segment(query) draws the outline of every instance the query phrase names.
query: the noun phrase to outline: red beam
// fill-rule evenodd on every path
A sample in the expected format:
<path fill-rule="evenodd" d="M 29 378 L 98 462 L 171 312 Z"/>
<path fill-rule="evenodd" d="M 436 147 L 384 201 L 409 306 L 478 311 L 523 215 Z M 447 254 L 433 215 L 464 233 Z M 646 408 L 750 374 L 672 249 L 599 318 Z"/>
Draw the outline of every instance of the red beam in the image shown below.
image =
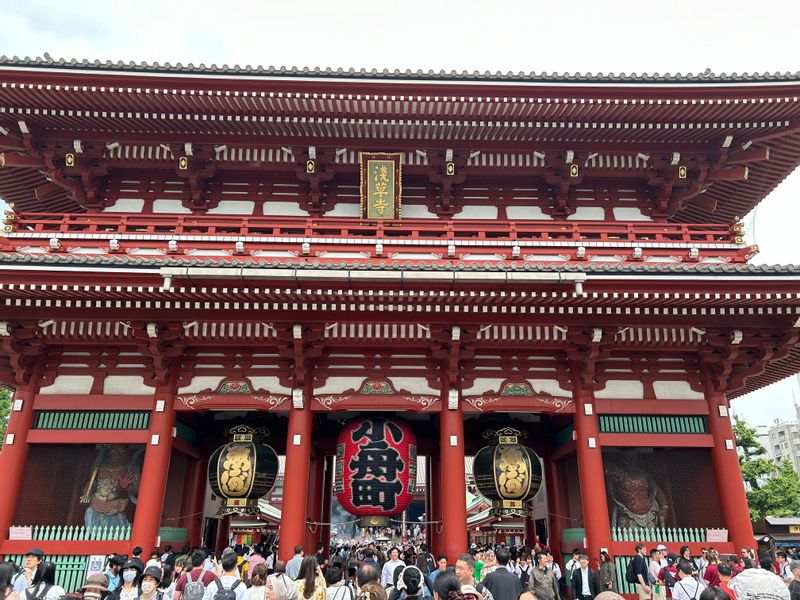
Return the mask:
<path fill-rule="evenodd" d="M 27 442 L 31 444 L 146 444 L 148 440 L 148 430 L 65 430 L 39 429 L 28 432 Z"/>
<path fill-rule="evenodd" d="M 599 438 L 599 444 L 603 447 L 670 447 L 701 448 L 714 447 L 714 442 L 712 436 L 708 434 L 660 434 L 600 433 Z"/>
<path fill-rule="evenodd" d="M 26 540 L 5 540 L 0 545 L 0 553 L 5 556 L 15 554 L 24 554 L 33 546 L 42 549 L 46 556 L 65 555 L 107 555 L 113 553 L 127 553 L 131 543 L 127 540 L 67 541 L 38 540 L 34 541 Z"/>
<path fill-rule="evenodd" d="M 670 400 L 669 402 L 653 399 L 640 400 L 634 399 L 596 399 L 595 403 L 598 414 L 611 414 L 676 415 L 708 415 L 708 404 L 702 399 L 698 400 Z"/>

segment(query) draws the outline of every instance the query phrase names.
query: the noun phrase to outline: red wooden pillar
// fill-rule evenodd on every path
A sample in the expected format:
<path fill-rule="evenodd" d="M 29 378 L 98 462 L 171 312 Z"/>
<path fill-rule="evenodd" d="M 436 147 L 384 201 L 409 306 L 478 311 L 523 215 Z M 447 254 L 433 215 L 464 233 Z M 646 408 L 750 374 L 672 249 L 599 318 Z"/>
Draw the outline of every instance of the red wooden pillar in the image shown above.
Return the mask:
<path fill-rule="evenodd" d="M 325 457 L 317 455 L 313 458 L 309 466 L 309 477 L 307 501 L 306 509 L 307 521 L 312 521 L 314 524 L 306 524 L 305 528 L 304 543 L 306 554 L 316 553 L 316 545 L 321 539 L 321 532 L 319 522 L 322 521 L 322 495 L 325 461 Z"/>
<path fill-rule="evenodd" d="M 215 547 L 212 549 L 219 552 L 229 545 L 229 533 L 231 516 L 224 516 L 219 519 L 215 537 Z"/>
<path fill-rule="evenodd" d="M 334 456 L 326 456 L 324 461 L 325 467 L 323 482 L 322 505 L 322 516 L 321 521 L 326 524 L 322 526 L 320 540 L 323 545 L 323 555 L 326 559 L 330 559 L 331 532 L 332 492 L 334 469 Z"/>
<path fill-rule="evenodd" d="M 436 559 L 443 552 L 442 543 L 443 526 L 442 525 L 441 494 L 441 471 L 440 454 L 438 448 L 431 453 L 429 464 L 431 472 L 430 478 L 431 484 L 430 496 L 431 504 L 431 535 L 430 542 L 431 552 Z"/>
<path fill-rule="evenodd" d="M 172 433 L 175 423 L 174 397 L 177 384 L 177 371 L 173 370 L 168 374 L 166 383 L 157 385 L 154 400 L 155 405 L 151 415 L 149 434 L 140 481 L 138 500 L 133 525 L 130 544 L 131 548 L 139 546 L 143 549 L 142 556 L 148 556 L 156 546 L 160 527 L 172 449 Z"/>
<path fill-rule="evenodd" d="M 313 375 L 308 371 L 304 392 L 304 408 L 292 408 L 289 417 L 287 438 L 281 525 L 278 556 L 280 560 L 288 561 L 293 557 L 295 545 L 304 545 L 306 510 L 306 502 L 308 494 L 309 468 L 311 457 L 312 414 L 310 405 L 312 394 Z"/>
<path fill-rule="evenodd" d="M 7 539 L 12 522 L 29 451 L 27 440 L 28 433 L 33 426 L 34 416 L 34 400 L 39 388 L 44 360 L 41 356 L 31 370 L 29 382 L 18 386 L 13 398 L 10 415 L 0 456 L 0 471 L 3 475 L 3 491 L 0 495 L 0 540 Z"/>
<path fill-rule="evenodd" d="M 712 459 L 719 495 L 719 500 L 726 526 L 729 532 L 729 539 L 737 548 L 753 547 L 755 537 L 753 530 L 735 443 L 735 438 L 729 413 L 729 406 L 724 394 L 715 390 L 707 366 L 703 365 L 702 370 L 703 383 L 709 410 L 708 420 L 709 430 L 715 443 L 711 450 Z"/>
<path fill-rule="evenodd" d="M 602 453 L 599 442 L 599 425 L 592 394 L 581 386 L 582 373 L 579 367 L 573 366 L 572 372 L 573 388 L 573 395 L 576 407 L 574 419 L 576 438 L 576 450 L 581 489 L 581 495 L 587 544 L 586 550 L 589 556 L 598 556 L 601 549 L 610 549 L 611 543 L 610 528 Z"/>
<path fill-rule="evenodd" d="M 465 492 L 464 424 L 460 401 L 456 409 L 448 409 L 448 386 L 443 386 L 442 411 L 440 415 L 440 467 L 439 471 L 441 506 L 442 534 L 441 553 L 446 555 L 449 564 L 454 564 L 458 556 L 467 550 L 467 522 Z"/>
<path fill-rule="evenodd" d="M 187 476 L 184 490 L 187 500 L 184 514 L 188 515 L 186 526 L 188 530 L 188 542 L 190 546 L 201 546 L 201 540 L 204 504 L 206 495 L 207 475 L 207 459 L 203 453 L 200 458 L 192 459 L 190 467 L 187 471 Z"/>

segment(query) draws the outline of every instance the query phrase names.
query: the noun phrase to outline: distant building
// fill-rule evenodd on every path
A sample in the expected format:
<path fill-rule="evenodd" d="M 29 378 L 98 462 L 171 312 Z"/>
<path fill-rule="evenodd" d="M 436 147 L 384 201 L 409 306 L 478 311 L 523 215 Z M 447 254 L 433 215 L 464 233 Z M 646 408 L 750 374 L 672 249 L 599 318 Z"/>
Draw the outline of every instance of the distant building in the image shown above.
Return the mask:
<path fill-rule="evenodd" d="M 800 406 L 795 404 L 796 417 L 795 420 L 782 422 L 776 420 L 774 425 L 768 428 L 768 438 L 764 441 L 762 428 L 759 428 L 758 435 L 771 457 L 778 463 L 784 460 L 790 460 L 794 466 L 795 470 L 800 471 Z"/>

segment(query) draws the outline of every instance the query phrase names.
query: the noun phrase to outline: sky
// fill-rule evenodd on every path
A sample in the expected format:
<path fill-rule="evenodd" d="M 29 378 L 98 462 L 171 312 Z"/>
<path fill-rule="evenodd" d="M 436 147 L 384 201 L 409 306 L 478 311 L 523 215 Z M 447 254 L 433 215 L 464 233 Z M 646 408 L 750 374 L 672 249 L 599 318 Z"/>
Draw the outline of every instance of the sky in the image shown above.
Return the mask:
<path fill-rule="evenodd" d="M 37 56 L 108 60 L 245 65 L 455 71 L 639 73 L 697 73 L 710 69 L 715 73 L 800 71 L 800 37 L 797 32 L 799 0 L 724 1 L 710 0 L 666 0 L 662 2 L 594 0 L 505 2 L 429 0 L 380 1 L 342 0 L 281 2 L 265 0 L 211 2 L 204 0 L 115 2 L 88 0 L 65 2 L 30 0 L 3 3 L 0 22 L 0 55 Z M 795 172 L 745 219 L 748 243 L 757 243 L 762 251 L 751 261 L 760 264 L 800 264 L 800 244 L 795 243 L 800 215 L 800 172 Z M 794 418 L 793 398 L 800 400 L 799 378 L 792 378 L 733 401 L 733 410 L 755 426 Z"/>

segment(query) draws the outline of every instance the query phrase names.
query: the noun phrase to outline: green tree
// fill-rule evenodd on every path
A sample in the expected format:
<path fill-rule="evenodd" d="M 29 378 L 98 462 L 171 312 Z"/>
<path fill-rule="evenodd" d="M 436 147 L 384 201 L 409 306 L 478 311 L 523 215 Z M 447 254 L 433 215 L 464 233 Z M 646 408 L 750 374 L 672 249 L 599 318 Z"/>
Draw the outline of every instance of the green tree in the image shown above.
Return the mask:
<path fill-rule="evenodd" d="M 9 419 L 11 404 L 11 394 L 10 390 L 4 388 L 0 388 L 0 439 L 4 439 L 5 430 Z"/>
<path fill-rule="evenodd" d="M 742 476 L 747 488 L 747 496 L 751 517 L 754 520 L 771 516 L 800 516 L 800 477 L 789 460 L 776 465 L 769 457 L 766 450 L 758 439 L 756 429 L 748 426 L 738 415 L 734 420 L 734 432 L 736 437 Z"/>

